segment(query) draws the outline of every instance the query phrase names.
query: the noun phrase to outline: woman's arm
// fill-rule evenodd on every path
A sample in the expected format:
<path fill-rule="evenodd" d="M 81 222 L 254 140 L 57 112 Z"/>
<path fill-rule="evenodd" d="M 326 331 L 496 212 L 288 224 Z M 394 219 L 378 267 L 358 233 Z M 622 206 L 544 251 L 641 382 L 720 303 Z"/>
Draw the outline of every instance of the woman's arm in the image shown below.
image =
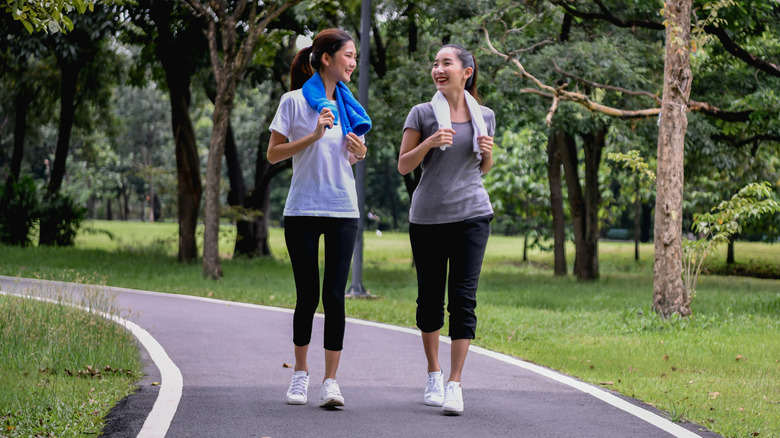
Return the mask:
<path fill-rule="evenodd" d="M 480 165 L 480 169 L 482 174 L 483 175 L 487 174 L 493 165 L 493 137 L 487 136 L 479 136 L 478 141 L 482 157 L 482 161 Z"/>
<path fill-rule="evenodd" d="M 309 146 L 321 138 L 324 134 L 326 128 L 333 128 L 334 117 L 330 109 L 324 108 L 318 118 L 318 122 L 315 131 L 304 137 L 292 142 L 286 142 L 287 137 L 279 132 L 272 131 L 267 150 L 267 159 L 272 165 L 291 157 Z"/>
<path fill-rule="evenodd" d="M 452 146 L 452 138 L 455 133 L 454 129 L 441 129 L 422 142 L 420 142 L 421 134 L 420 132 L 411 128 L 408 128 L 404 130 L 399 156 L 398 170 L 403 175 L 413 171 L 422 161 L 430 149 L 445 145 Z"/>

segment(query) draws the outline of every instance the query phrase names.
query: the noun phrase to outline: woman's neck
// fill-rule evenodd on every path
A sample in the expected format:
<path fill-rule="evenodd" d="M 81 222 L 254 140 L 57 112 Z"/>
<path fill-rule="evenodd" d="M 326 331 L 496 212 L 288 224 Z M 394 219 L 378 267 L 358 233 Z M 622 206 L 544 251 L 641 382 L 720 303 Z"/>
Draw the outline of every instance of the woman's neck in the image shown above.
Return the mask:
<path fill-rule="evenodd" d="M 451 118 L 452 122 L 464 122 L 470 120 L 470 114 L 465 98 L 465 90 L 458 90 L 460 91 L 445 94 L 443 93 L 448 102 L 450 108 Z"/>
<path fill-rule="evenodd" d="M 320 72 L 320 76 L 322 80 L 324 86 L 326 97 L 329 99 L 334 100 L 336 99 L 335 94 L 335 90 L 337 82 L 328 77 L 328 75 Z"/>

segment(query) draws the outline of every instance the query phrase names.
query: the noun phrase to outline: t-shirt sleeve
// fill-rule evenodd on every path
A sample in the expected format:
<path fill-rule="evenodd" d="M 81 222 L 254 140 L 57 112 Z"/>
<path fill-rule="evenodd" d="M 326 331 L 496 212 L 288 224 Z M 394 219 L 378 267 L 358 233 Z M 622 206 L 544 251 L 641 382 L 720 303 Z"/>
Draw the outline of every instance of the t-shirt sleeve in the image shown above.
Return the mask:
<path fill-rule="evenodd" d="M 275 115 L 269 128 L 270 131 L 275 131 L 289 138 L 289 135 L 293 120 L 294 102 L 286 93 L 281 99 Z"/>
<path fill-rule="evenodd" d="M 482 106 L 482 110 L 488 133 L 491 137 L 495 137 L 496 122 L 495 113 L 489 108 Z"/>
<path fill-rule="evenodd" d="M 404 124 L 404 130 L 410 128 L 422 133 L 423 129 L 423 119 L 422 114 L 421 105 L 415 105 L 411 110 L 408 115 Z"/>

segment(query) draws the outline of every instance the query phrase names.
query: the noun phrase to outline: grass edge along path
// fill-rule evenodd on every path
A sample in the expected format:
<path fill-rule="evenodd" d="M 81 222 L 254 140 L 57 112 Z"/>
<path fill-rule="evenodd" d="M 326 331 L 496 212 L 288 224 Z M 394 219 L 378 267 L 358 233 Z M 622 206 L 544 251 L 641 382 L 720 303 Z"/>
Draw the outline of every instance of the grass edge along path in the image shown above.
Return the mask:
<path fill-rule="evenodd" d="M 142 364 L 135 340 L 123 326 L 115 322 L 118 310 L 111 301 L 103 297 L 97 286 L 85 285 L 85 293 L 79 300 L 50 285 L 41 289 L 36 296 L 19 296 L 0 292 L 0 388 L 0 437 L 54 436 L 61 437 L 98 435 L 105 424 L 104 418 L 117 402 L 134 392 L 135 384 L 142 374 Z"/>
<path fill-rule="evenodd" d="M 556 278 L 550 273 L 550 253 L 532 252 L 528 263 L 519 263 L 521 239 L 491 236 L 479 290 L 477 346 L 528 360 L 647 402 L 671 414 L 673 420 L 691 420 L 725 436 L 780 436 L 780 387 L 777 383 L 780 357 L 780 294 L 777 280 L 704 276 L 693 304 L 694 318 L 661 320 L 648 308 L 652 293 L 652 245 L 643 245 L 639 264 L 633 260 L 633 244 L 600 242 L 601 280 L 583 283 L 570 277 Z M 225 277 L 217 282 L 203 279 L 200 265 L 181 265 L 175 262 L 177 234 L 176 224 L 94 222 L 91 226 L 112 231 L 118 238 L 112 241 L 99 234 L 79 235 L 76 248 L 9 249 L 0 254 L 0 272 L 9 275 L 39 276 L 67 282 L 80 275 L 99 273 L 106 285 L 200 296 L 289 308 L 294 305 L 294 285 L 281 229 L 271 229 L 271 246 L 275 253 L 274 259 L 231 260 L 233 228 L 223 227 L 221 245 Z M 407 234 L 386 232 L 382 237 L 365 233 L 364 283 L 380 300 L 348 300 L 347 316 L 414 328 L 416 283 Z M 780 265 L 780 246 L 737 243 L 737 258 Z"/>

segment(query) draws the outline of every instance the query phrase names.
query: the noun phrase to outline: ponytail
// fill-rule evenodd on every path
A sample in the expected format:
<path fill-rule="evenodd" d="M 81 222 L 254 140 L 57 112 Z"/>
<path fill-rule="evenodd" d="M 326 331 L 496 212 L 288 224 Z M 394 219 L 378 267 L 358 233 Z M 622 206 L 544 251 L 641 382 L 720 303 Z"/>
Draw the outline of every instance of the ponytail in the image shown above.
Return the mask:
<path fill-rule="evenodd" d="M 312 45 L 299 51 L 296 55 L 292 63 L 290 73 L 290 91 L 302 88 L 303 84 L 315 73 L 311 65 L 310 60 L 312 49 Z"/>
<path fill-rule="evenodd" d="M 290 91 L 302 88 L 304 83 L 313 76 L 316 71 L 319 71 L 322 65 L 322 56 L 326 53 L 333 57 L 337 51 L 341 49 L 348 41 L 353 41 L 351 37 L 347 32 L 340 29 L 325 29 L 317 34 L 312 42 L 312 45 L 299 51 L 292 62 L 290 73 Z"/>

